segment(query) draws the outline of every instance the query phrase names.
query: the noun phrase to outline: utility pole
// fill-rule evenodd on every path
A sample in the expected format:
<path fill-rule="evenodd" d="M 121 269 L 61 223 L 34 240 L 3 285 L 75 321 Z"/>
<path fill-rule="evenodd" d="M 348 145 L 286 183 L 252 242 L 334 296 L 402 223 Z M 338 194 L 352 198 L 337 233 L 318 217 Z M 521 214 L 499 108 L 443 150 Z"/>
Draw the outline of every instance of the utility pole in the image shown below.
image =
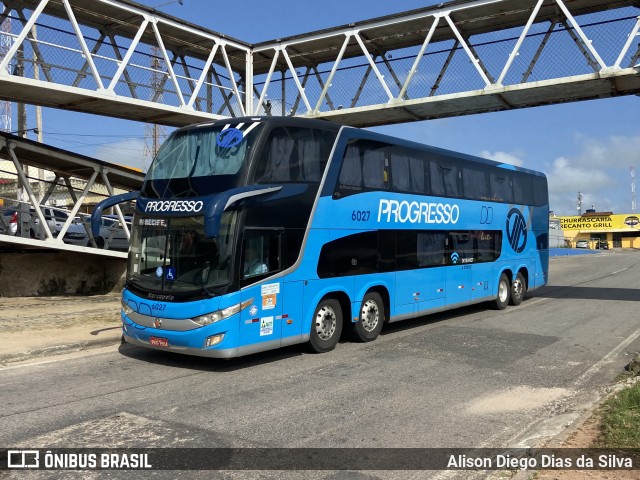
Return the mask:
<path fill-rule="evenodd" d="M 630 168 L 631 180 L 631 197 L 632 201 L 631 206 L 631 213 L 636 213 L 636 173 L 635 166 L 631 166 Z"/>
<path fill-rule="evenodd" d="M 44 176 L 42 168 L 36 168 L 36 176 L 38 180 L 37 189 L 37 194 L 38 202 L 41 202 L 45 194 Z M 40 144 L 43 142 L 42 110 L 40 106 L 36 106 L 35 109 L 36 124 L 37 140 Z M 40 73 L 39 72 L 39 59 L 35 48 L 33 52 L 33 57 L 34 79 L 39 80 Z M 37 33 L 36 24 L 32 28 L 32 33 L 33 41 L 37 43 Z"/>
<path fill-rule="evenodd" d="M 12 30 L 11 20 L 9 16 L 0 24 L 0 60 L 3 59 L 8 52 L 12 44 L 11 30 Z M 12 107 L 11 102 L 7 100 L 0 101 L 0 130 L 3 131 L 8 132 L 12 131 L 11 118 L 12 120 Z"/>
<path fill-rule="evenodd" d="M 579 217 L 581 214 L 582 216 L 582 211 L 583 197 L 581 192 L 579 190 L 577 198 L 577 207 Z"/>
<path fill-rule="evenodd" d="M 167 135 L 164 127 L 156 124 L 146 124 L 145 129 L 145 141 L 144 158 L 148 157 L 152 160 L 157 153 L 163 141 Z M 159 47 L 151 46 L 151 64 L 152 74 L 151 83 L 153 94 L 152 101 L 162 101 L 162 83 L 163 75 L 162 70 L 163 62 L 160 57 L 161 53 Z"/>
<path fill-rule="evenodd" d="M 153 93 L 152 101 L 162 101 L 162 81 L 165 74 L 163 67 L 163 60 L 161 60 L 162 52 L 158 46 L 152 46 L 150 51 L 151 59 L 151 65 L 152 75 L 151 82 Z M 145 128 L 145 143 L 144 156 L 153 160 L 159 149 L 162 143 L 167 136 L 165 128 L 157 124 L 147 124 Z M 155 9 L 176 3 L 182 6 L 185 0 L 169 0 L 152 7 Z"/>

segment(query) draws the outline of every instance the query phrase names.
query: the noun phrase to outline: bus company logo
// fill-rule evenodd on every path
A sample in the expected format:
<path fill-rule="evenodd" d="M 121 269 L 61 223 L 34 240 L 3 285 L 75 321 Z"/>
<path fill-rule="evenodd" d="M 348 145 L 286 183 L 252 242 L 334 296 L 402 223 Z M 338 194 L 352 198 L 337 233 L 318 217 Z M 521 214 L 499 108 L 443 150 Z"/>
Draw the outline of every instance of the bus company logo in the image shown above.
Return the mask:
<path fill-rule="evenodd" d="M 506 222 L 506 231 L 509 244 L 516 253 L 521 253 L 525 248 L 527 240 L 527 228 L 525 219 L 520 210 L 516 208 L 512 208 L 508 214 Z"/>
<path fill-rule="evenodd" d="M 457 252 L 453 252 L 450 257 L 453 264 L 457 264 L 459 259 L 459 254 Z"/>
<path fill-rule="evenodd" d="M 232 148 L 238 146 L 242 142 L 243 138 L 243 132 L 236 128 L 229 128 L 224 130 L 217 135 L 216 142 L 217 146 L 221 148 Z"/>
<path fill-rule="evenodd" d="M 40 465 L 40 452 L 37 450 L 7 450 L 7 467 L 10 469 L 31 469 L 29 468 L 37 469 Z"/>
<path fill-rule="evenodd" d="M 145 207 L 145 212 L 174 212 L 193 213 L 197 213 L 202 210 L 204 205 L 203 201 L 185 200 L 173 201 L 149 201 Z"/>
<path fill-rule="evenodd" d="M 459 221 L 460 211 L 458 204 L 420 202 L 414 201 L 410 202 L 405 200 L 401 201 L 393 200 L 381 199 L 379 203 L 378 222 L 384 220 L 387 222 L 402 223 L 445 224 L 455 224 Z"/>

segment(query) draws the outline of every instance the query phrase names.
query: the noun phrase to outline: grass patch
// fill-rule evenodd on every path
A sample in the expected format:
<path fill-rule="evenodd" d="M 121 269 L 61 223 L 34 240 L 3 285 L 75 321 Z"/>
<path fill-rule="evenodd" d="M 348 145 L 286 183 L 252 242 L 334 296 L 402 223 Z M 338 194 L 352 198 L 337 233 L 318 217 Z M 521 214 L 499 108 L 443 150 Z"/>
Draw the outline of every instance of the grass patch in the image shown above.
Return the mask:
<path fill-rule="evenodd" d="M 623 389 L 605 402 L 600 411 L 601 421 L 600 431 L 593 445 L 602 448 L 610 448 L 614 449 L 619 448 L 640 448 L 640 382 L 637 382 L 632 385 Z"/>

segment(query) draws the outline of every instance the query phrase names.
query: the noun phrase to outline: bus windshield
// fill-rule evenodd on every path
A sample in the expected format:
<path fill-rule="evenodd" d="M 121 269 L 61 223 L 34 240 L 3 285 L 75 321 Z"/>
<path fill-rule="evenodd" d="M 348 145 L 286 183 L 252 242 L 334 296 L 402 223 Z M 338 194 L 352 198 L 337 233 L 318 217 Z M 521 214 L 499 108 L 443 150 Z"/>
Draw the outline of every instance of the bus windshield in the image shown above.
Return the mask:
<path fill-rule="evenodd" d="M 262 128 L 260 121 L 249 124 L 202 126 L 177 131 L 163 143 L 147 173 L 143 190 L 147 196 L 162 198 L 168 196 L 183 196 L 206 195 L 238 186 L 243 168 L 247 163 Z"/>
<path fill-rule="evenodd" d="M 202 291 L 211 295 L 210 289 L 227 284 L 231 281 L 232 256 L 236 227 L 237 212 L 228 212 L 223 215 L 218 237 L 205 239 L 204 228 L 204 217 L 162 218 L 137 217 L 135 221 L 136 225 L 131 241 L 131 251 L 129 259 L 128 280 L 134 286 L 149 291 L 161 293 L 185 293 Z"/>

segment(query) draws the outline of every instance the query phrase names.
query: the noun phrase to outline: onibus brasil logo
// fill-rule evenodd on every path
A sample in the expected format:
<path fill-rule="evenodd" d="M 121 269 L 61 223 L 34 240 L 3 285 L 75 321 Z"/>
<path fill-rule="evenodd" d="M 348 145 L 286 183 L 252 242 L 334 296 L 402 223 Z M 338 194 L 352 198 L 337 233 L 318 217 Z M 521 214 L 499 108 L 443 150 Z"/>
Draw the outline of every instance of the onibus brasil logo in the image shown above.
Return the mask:
<path fill-rule="evenodd" d="M 516 208 L 512 208 L 507 215 L 506 226 L 506 232 L 508 241 L 512 249 L 517 253 L 521 253 L 525 248 L 527 241 L 527 227 L 525 219 L 521 211 Z"/>

